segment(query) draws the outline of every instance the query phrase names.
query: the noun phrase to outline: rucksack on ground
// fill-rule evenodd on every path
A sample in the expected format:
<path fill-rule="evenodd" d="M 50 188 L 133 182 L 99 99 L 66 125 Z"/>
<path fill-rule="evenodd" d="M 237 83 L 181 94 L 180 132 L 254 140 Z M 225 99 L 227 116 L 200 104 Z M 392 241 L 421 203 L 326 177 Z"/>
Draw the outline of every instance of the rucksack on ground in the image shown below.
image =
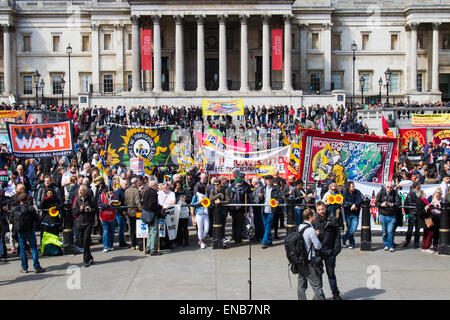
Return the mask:
<path fill-rule="evenodd" d="M 295 232 L 292 232 L 287 235 L 284 242 L 285 246 L 286 253 L 289 264 L 290 269 L 293 274 L 298 274 L 298 265 L 306 265 L 308 262 L 308 254 L 303 236 L 305 230 L 311 227 L 309 225 L 305 227 L 300 231 L 296 230 Z"/>

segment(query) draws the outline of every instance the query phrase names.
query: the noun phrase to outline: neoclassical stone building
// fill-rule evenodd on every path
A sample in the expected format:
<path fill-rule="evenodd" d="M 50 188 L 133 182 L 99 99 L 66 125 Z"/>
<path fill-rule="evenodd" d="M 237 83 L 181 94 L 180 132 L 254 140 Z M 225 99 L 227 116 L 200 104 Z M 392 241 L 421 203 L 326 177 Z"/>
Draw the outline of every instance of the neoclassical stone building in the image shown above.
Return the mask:
<path fill-rule="evenodd" d="M 362 98 L 386 100 L 388 93 L 390 102 L 450 99 L 450 0 L 188 0 L 0 0 L 0 21 L 2 33 L 0 56 L 0 100 L 9 101 L 10 92 L 18 102 L 35 104 L 36 98 L 35 70 L 40 74 L 38 92 L 39 102 L 60 103 L 63 97 L 67 104 L 70 92 L 71 102 L 83 105 L 187 105 L 200 103 L 202 98 L 221 99 L 243 98 L 246 104 L 300 104 L 360 102 Z M 283 29 L 283 70 L 271 70 L 272 34 L 273 29 Z M 152 29 L 152 71 L 142 71 L 140 33 L 144 29 Z M 391 70 L 390 84 L 387 89 L 385 72 Z M 70 59 L 66 49 L 69 45 L 71 49 Z M 361 77 L 365 81 L 361 90 Z M 64 90 L 61 85 L 63 78 L 65 82 Z M 40 89 L 43 79 L 44 89 Z"/>

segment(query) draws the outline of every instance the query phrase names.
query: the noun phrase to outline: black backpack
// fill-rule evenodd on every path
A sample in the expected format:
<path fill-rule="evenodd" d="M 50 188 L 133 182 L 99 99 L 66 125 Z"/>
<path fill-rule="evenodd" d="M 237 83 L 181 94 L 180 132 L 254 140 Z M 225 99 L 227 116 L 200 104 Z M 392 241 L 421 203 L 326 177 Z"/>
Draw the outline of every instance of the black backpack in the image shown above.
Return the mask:
<path fill-rule="evenodd" d="M 19 232 L 25 232 L 30 231 L 33 227 L 33 220 L 32 213 L 27 205 L 19 205 L 14 211 L 14 226 L 16 231 Z"/>
<path fill-rule="evenodd" d="M 243 204 L 245 200 L 244 197 L 242 188 L 237 187 L 235 186 L 232 190 L 230 199 L 230 203 L 233 204 Z M 238 211 L 242 209 L 242 207 L 240 206 L 232 206 L 231 205 L 230 210 L 234 211 Z"/>
<path fill-rule="evenodd" d="M 303 236 L 305 230 L 311 227 L 309 224 L 308 226 L 304 227 L 301 231 L 297 231 L 289 233 L 286 237 L 284 243 L 287 257 L 289 264 L 290 269 L 293 274 L 298 274 L 298 265 L 306 265 L 308 262 L 308 254 Z M 312 245 L 310 250 L 312 250 Z"/>

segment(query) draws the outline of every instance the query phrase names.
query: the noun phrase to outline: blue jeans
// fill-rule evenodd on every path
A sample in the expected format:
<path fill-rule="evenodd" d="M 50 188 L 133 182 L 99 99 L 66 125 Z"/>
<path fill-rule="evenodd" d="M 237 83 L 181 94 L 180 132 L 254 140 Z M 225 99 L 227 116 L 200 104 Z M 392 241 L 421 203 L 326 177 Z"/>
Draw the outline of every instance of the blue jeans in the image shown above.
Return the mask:
<path fill-rule="evenodd" d="M 116 225 L 116 220 L 111 220 L 113 221 L 101 221 L 102 226 L 103 230 L 103 243 L 104 249 L 113 248 L 114 238 L 115 229 Z"/>
<path fill-rule="evenodd" d="M 26 250 L 26 242 L 28 241 L 30 245 L 31 251 L 32 249 L 33 266 L 35 270 L 40 267 L 39 258 L 38 260 L 39 255 L 37 247 L 36 237 L 35 232 L 34 230 L 31 230 L 27 232 L 18 232 L 18 236 L 20 251 L 20 255 L 22 267 L 23 270 L 28 271 L 28 260 Z"/>
<path fill-rule="evenodd" d="M 116 215 L 116 219 L 118 226 L 118 234 L 119 244 L 125 243 L 125 235 L 124 235 L 126 228 L 126 220 L 125 216 L 121 215 L 122 214 L 118 214 Z"/>
<path fill-rule="evenodd" d="M 152 224 L 148 224 L 148 228 L 147 247 L 146 246 L 147 251 L 154 252 L 158 251 L 157 245 L 159 236 L 159 232 L 158 227 L 159 220 L 156 216 L 153 220 L 154 220 Z"/>
<path fill-rule="evenodd" d="M 348 239 L 350 243 L 350 247 L 355 247 L 354 233 L 356 232 L 358 226 L 359 218 L 358 216 L 354 215 L 350 215 L 346 217 L 347 229 L 347 231 L 345 235 L 343 235 L 342 239 L 344 246 Z"/>
<path fill-rule="evenodd" d="M 272 238 L 271 229 L 273 224 L 274 216 L 273 214 L 264 212 L 262 213 L 262 217 L 264 228 L 264 235 L 262 240 L 262 244 L 271 244 L 272 242 Z"/>
<path fill-rule="evenodd" d="M 294 208 L 295 215 L 295 219 L 296 227 L 297 227 L 301 224 L 303 223 L 303 216 L 302 218 L 303 209 L 298 208 Z"/>
<path fill-rule="evenodd" d="M 393 249 L 394 247 L 394 240 L 395 232 L 394 232 L 396 224 L 396 216 L 388 216 L 380 215 L 380 220 L 382 227 L 382 234 L 384 246 L 390 248 L 388 249 Z"/>

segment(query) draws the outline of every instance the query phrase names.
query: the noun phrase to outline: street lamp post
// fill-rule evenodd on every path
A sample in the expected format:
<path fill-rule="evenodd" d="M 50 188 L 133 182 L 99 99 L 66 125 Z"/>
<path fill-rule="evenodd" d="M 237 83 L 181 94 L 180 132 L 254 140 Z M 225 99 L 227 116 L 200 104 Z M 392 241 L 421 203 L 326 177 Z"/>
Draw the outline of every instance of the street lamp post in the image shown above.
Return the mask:
<path fill-rule="evenodd" d="M 386 90 L 387 94 L 386 103 L 388 107 L 389 105 L 389 89 L 391 78 L 392 73 L 389 67 L 388 68 L 385 72 L 386 84 Z"/>
<path fill-rule="evenodd" d="M 383 81 L 381 77 L 380 78 L 378 82 L 379 86 L 379 103 L 381 103 L 381 98 L 382 98 L 381 94 L 381 90 L 383 83 Z"/>
<path fill-rule="evenodd" d="M 44 89 L 45 83 L 42 77 L 40 84 L 41 94 L 41 101 L 43 105 L 44 103 Z"/>
<path fill-rule="evenodd" d="M 69 43 L 66 49 L 66 53 L 68 54 L 69 72 L 69 104 L 69 108 L 71 108 L 71 71 L 70 56 L 72 52 L 72 48 Z"/>
<path fill-rule="evenodd" d="M 64 93 L 65 81 L 63 77 L 60 83 L 61 90 L 62 96 L 62 102 L 61 106 L 64 107 Z"/>
<path fill-rule="evenodd" d="M 361 95 L 362 95 L 361 99 L 362 103 L 362 107 L 364 107 L 364 88 L 365 80 L 363 76 L 362 75 L 360 79 L 359 79 L 361 91 Z"/>
<path fill-rule="evenodd" d="M 352 90 L 351 107 L 352 112 L 353 110 L 353 101 L 355 93 L 355 67 L 356 57 L 355 53 L 357 49 L 357 46 L 355 42 L 353 40 L 352 46 L 351 44 L 351 49 L 353 53 L 352 59 L 353 61 L 353 73 Z"/>
<path fill-rule="evenodd" d="M 38 96 L 39 84 L 39 80 L 41 75 L 39 73 L 37 69 L 33 75 L 34 82 L 35 86 L 36 98 L 36 108 L 38 108 Z"/>

